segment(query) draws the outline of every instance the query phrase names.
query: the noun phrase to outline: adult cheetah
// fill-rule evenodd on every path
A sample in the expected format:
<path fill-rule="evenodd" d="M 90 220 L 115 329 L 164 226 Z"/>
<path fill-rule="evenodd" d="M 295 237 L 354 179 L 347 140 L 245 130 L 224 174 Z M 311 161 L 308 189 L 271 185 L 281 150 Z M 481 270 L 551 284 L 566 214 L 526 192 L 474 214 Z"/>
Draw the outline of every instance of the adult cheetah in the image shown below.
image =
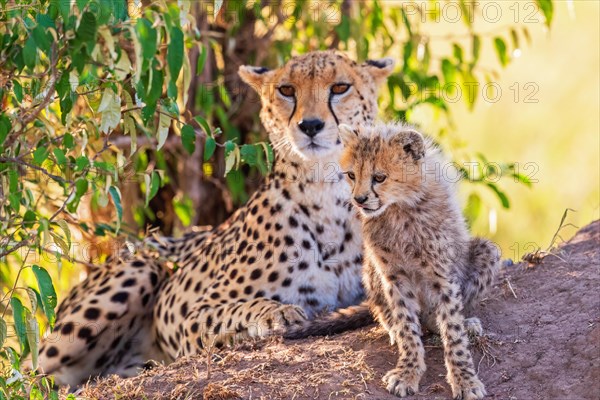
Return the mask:
<path fill-rule="evenodd" d="M 320 313 L 355 304 L 364 296 L 361 281 L 362 249 L 359 223 L 347 203 L 351 191 L 340 173 L 338 161 L 342 148 L 338 135 L 338 124 L 370 123 L 377 114 L 377 90 L 394 68 L 391 59 L 373 60 L 360 64 L 335 51 L 322 51 L 293 58 L 280 68 L 272 70 L 260 67 L 240 67 L 240 75 L 260 96 L 262 102 L 261 119 L 268 133 L 276 155 L 273 171 L 250 200 L 224 223 L 210 230 L 195 230 L 178 239 L 164 238 L 161 250 L 180 266 L 167 280 L 164 266 L 150 255 L 138 254 L 134 260 L 117 260 L 102 272 L 91 274 L 60 307 L 55 335 L 47 339 L 41 349 L 40 364 L 45 372 L 55 375 L 59 384 L 78 385 L 89 377 L 114 373 L 130 377 L 149 359 L 169 362 L 182 355 L 196 354 L 207 346 L 217 346 L 247 337 L 260 337 L 296 326 Z"/>

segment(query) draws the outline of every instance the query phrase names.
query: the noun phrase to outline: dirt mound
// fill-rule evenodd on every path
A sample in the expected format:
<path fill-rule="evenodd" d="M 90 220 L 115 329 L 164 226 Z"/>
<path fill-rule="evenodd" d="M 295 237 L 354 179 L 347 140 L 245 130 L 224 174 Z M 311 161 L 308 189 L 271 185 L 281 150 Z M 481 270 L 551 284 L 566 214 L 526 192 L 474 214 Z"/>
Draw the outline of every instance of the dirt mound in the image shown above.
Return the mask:
<path fill-rule="evenodd" d="M 473 352 L 480 376 L 488 391 L 490 399 L 515 400 L 567 400 L 600 399 L 600 222 L 596 221 L 578 232 L 576 236 L 534 266 L 521 264 L 504 268 L 496 286 L 488 298 L 483 301 L 478 313 L 487 335 L 472 342 Z M 183 358 L 168 366 L 156 368 L 132 379 L 107 378 L 84 388 L 78 396 L 103 399 L 178 398 L 201 399 L 395 399 L 382 387 L 381 376 L 395 365 L 397 355 L 382 328 L 373 326 L 333 337 L 286 342 L 279 338 L 244 344 L 213 356 Z M 428 370 L 414 399 L 448 399 L 452 396 L 446 381 L 442 347 L 438 337 L 430 335 L 425 337 Z"/>

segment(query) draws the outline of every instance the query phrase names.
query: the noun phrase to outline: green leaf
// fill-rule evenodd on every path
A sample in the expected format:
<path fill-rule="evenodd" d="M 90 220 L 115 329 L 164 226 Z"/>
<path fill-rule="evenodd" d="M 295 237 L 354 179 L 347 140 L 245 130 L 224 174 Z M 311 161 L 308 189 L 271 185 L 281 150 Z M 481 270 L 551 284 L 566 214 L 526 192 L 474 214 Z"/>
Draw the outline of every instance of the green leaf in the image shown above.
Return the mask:
<path fill-rule="evenodd" d="M 117 221 L 117 232 L 119 231 L 122 219 L 123 210 L 121 202 L 121 194 L 119 190 L 116 186 L 110 186 L 109 191 L 110 194 L 116 209 L 117 213 L 118 220 Z"/>
<path fill-rule="evenodd" d="M 149 195 L 147 201 L 148 202 L 153 198 L 156 196 L 160 187 L 160 175 L 155 171 L 152 172 L 151 181 Z"/>
<path fill-rule="evenodd" d="M 70 150 L 71 149 L 74 147 L 74 139 L 72 135 L 68 133 L 66 133 L 63 138 L 63 144 L 65 147 L 65 148 Z"/>
<path fill-rule="evenodd" d="M 554 12 L 552 0 L 536 0 L 536 2 L 538 6 L 544 15 L 545 19 L 545 22 L 548 27 L 550 27 L 553 17 L 553 10 Z"/>
<path fill-rule="evenodd" d="M 13 82 L 13 92 L 17 101 L 20 103 L 22 102 L 23 98 L 23 90 L 22 86 L 18 80 L 14 79 Z"/>
<path fill-rule="evenodd" d="M 481 40 L 479 36 L 477 35 L 473 35 L 472 52 L 473 58 L 472 65 L 476 64 L 479 59 L 480 55 L 481 45 Z"/>
<path fill-rule="evenodd" d="M 83 42 L 92 42 L 96 40 L 97 28 L 97 23 L 96 18 L 92 12 L 86 11 L 82 16 L 78 29 L 76 34 L 77 38 Z"/>
<path fill-rule="evenodd" d="M 477 193 L 471 193 L 467 201 L 467 205 L 465 208 L 465 215 L 470 224 L 473 224 L 477 218 L 481 213 L 481 205 L 482 207 L 481 198 Z"/>
<path fill-rule="evenodd" d="M 38 364 L 39 346 L 39 327 L 36 317 L 27 311 L 26 316 L 26 321 L 27 325 L 26 332 L 27 340 L 31 354 L 32 366 L 34 370 L 37 369 Z"/>
<path fill-rule="evenodd" d="M 196 76 L 198 76 L 202 74 L 206 61 L 208 53 L 208 51 L 204 46 L 200 46 L 200 53 L 197 61 L 196 72 Z"/>
<path fill-rule="evenodd" d="M 445 84 L 451 83 L 456 81 L 456 68 L 452 65 L 451 61 L 445 58 L 442 61 L 441 66 Z"/>
<path fill-rule="evenodd" d="M 463 61 L 463 53 L 462 46 L 461 48 L 458 44 L 454 43 L 453 46 L 453 52 L 454 56 L 459 63 L 462 63 Z"/>
<path fill-rule="evenodd" d="M 523 174 L 519 173 L 513 173 L 511 174 L 515 180 L 515 182 L 520 182 L 524 184 L 528 187 L 531 188 L 533 185 L 529 177 Z"/>
<path fill-rule="evenodd" d="M 8 116 L 4 114 L 0 114 L 0 144 L 1 146 L 4 142 L 11 128 L 11 124 L 10 120 Z"/>
<path fill-rule="evenodd" d="M 27 210 L 24 215 L 23 220 L 25 227 L 29 229 L 33 227 L 34 223 L 37 221 L 37 217 L 36 213 L 31 210 Z"/>
<path fill-rule="evenodd" d="M 21 194 L 22 193 L 19 192 L 15 193 L 10 193 L 8 196 L 9 202 L 10 200 L 10 205 L 13 210 L 16 214 L 20 212 L 21 200 Z"/>
<path fill-rule="evenodd" d="M 76 191 L 76 195 L 78 198 L 82 196 L 87 192 L 88 188 L 88 181 L 83 178 L 79 178 L 75 183 Z"/>
<path fill-rule="evenodd" d="M 204 147 L 204 161 L 208 161 L 211 158 L 215 151 L 216 147 L 216 141 L 215 139 L 211 137 L 207 137 Z"/>
<path fill-rule="evenodd" d="M 27 335 L 27 327 L 26 323 L 28 310 L 24 307 L 22 303 L 18 298 L 13 296 L 10 301 L 13 314 L 13 318 L 15 326 L 15 330 L 19 341 L 21 354 L 24 354 L 28 348 Z"/>
<path fill-rule="evenodd" d="M 497 36 L 494 40 L 494 46 L 500 62 L 503 67 L 507 65 L 508 63 L 508 58 L 506 45 L 503 39 Z"/>
<path fill-rule="evenodd" d="M 504 208 L 509 209 L 510 207 L 510 203 L 508 198 L 505 193 L 498 188 L 495 184 L 491 183 L 487 183 L 487 186 L 496 194 L 500 201 L 503 207 Z"/>
<path fill-rule="evenodd" d="M 4 343 L 7 337 L 7 325 L 5 321 L 5 320 L 0 317 L 0 349 L 3 348 Z"/>
<path fill-rule="evenodd" d="M 173 27 L 170 32 L 170 41 L 168 45 L 167 52 L 167 61 L 171 77 L 171 81 L 173 85 L 175 85 L 180 72 L 181 68 L 183 64 L 183 51 L 184 47 L 183 42 L 183 34 L 180 28 L 176 27 Z"/>
<path fill-rule="evenodd" d="M 49 152 L 47 147 L 38 147 L 33 154 L 33 159 L 35 164 L 40 165 L 47 159 Z"/>
<path fill-rule="evenodd" d="M 147 59 L 153 59 L 157 50 L 157 34 L 156 29 L 152 28 L 152 24 L 147 19 L 143 18 L 138 18 L 136 25 L 136 29 L 138 37 L 142 46 L 143 53 L 143 57 Z"/>
<path fill-rule="evenodd" d="M 89 159 L 85 156 L 81 156 L 76 159 L 76 167 L 78 171 L 82 171 L 90 165 L 90 163 Z"/>
<path fill-rule="evenodd" d="M 193 117 L 204 130 L 206 132 L 207 136 L 212 137 L 212 134 L 208 123 L 204 118 L 200 116 Z"/>
<path fill-rule="evenodd" d="M 180 201 L 176 198 L 173 199 L 173 207 L 176 214 L 181 221 L 184 226 L 190 226 L 194 212 L 193 203 L 191 199 L 187 196 L 183 196 L 183 197 Z"/>
<path fill-rule="evenodd" d="M 23 57 L 23 61 L 28 68 L 33 69 L 35 66 L 37 55 L 37 47 L 33 36 L 30 36 L 25 43 L 22 51 Z"/>
<path fill-rule="evenodd" d="M 182 127 L 181 132 L 181 136 L 182 144 L 184 148 L 190 155 L 194 153 L 195 149 L 196 137 L 194 128 L 191 125 L 187 124 Z"/>
<path fill-rule="evenodd" d="M 8 171 L 9 183 L 9 192 L 11 193 L 15 193 L 19 191 L 19 174 L 17 170 L 13 169 L 12 169 Z"/>
<path fill-rule="evenodd" d="M 241 146 L 240 150 L 241 160 L 245 162 L 251 166 L 255 166 L 257 159 L 257 150 L 256 146 L 247 144 L 246 144 L 242 146 Z"/>
<path fill-rule="evenodd" d="M 59 165 L 63 165 L 66 164 L 67 160 L 65 156 L 65 154 L 63 150 L 59 148 L 54 148 L 53 151 L 54 157 L 55 155 L 56 160 Z"/>
<path fill-rule="evenodd" d="M 347 16 L 343 15 L 340 24 L 335 27 L 335 31 L 339 38 L 342 42 L 347 43 L 347 42 L 350 37 L 351 31 L 350 20 Z"/>
<path fill-rule="evenodd" d="M 32 270 L 37 280 L 40 297 L 42 301 L 42 308 L 48 320 L 51 329 L 53 329 L 56 319 L 55 308 L 57 305 L 57 296 L 50 276 L 45 269 L 37 265 L 33 265 Z"/>
<path fill-rule="evenodd" d="M 43 51 L 47 54 L 49 54 L 51 43 L 50 39 L 48 35 L 43 26 L 38 24 L 32 31 L 31 33 L 37 47 Z"/>

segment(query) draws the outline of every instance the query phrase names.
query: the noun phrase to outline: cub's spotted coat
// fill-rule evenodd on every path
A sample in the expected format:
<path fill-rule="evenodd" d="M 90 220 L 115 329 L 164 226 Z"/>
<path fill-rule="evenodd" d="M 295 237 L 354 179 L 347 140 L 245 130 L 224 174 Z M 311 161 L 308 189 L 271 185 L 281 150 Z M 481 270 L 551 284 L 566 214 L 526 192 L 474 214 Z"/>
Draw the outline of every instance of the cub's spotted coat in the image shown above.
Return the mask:
<path fill-rule="evenodd" d="M 277 70 L 242 66 L 239 74 L 260 96 L 262 103 L 261 118 L 277 155 L 274 170 L 251 199 L 226 222 L 210 230 L 197 229 L 179 239 L 161 238 L 160 252 L 180 266 L 168 280 L 162 264 L 150 256 L 138 255 L 134 261 L 118 260 L 89 276 L 62 305 L 58 320 L 58 331 L 67 330 L 61 337 L 45 341 L 40 357 L 42 371 L 56 375 L 57 383 L 78 385 L 89 377 L 110 373 L 131 376 L 149 359 L 169 362 L 182 355 L 196 354 L 205 346 L 216 346 L 246 337 L 259 337 L 293 326 L 320 313 L 357 303 L 363 295 L 361 280 L 362 251 L 359 224 L 347 205 L 350 190 L 339 171 L 338 160 L 342 147 L 338 134 L 338 123 L 371 123 L 377 112 L 377 89 L 393 70 L 393 61 L 386 59 L 359 64 L 336 52 L 313 52 L 290 60 Z M 99 329 L 86 329 L 91 324 Z"/>
<path fill-rule="evenodd" d="M 417 392 L 420 379 L 425 371 L 424 350 L 421 340 L 420 316 L 429 329 L 439 330 L 444 346 L 448 380 L 455 398 L 464 400 L 481 399 L 485 394 L 484 386 L 477 377 L 468 345 L 465 323 L 480 331 L 480 321 L 475 318 L 463 320 L 463 306 L 471 306 L 482 292 L 489 287 L 498 268 L 499 251 L 490 241 L 470 238 L 456 198 L 453 186 L 448 180 L 448 165 L 437 148 L 413 129 L 399 124 L 378 124 L 373 127 L 360 127 L 355 130 L 348 126 L 341 125 L 341 137 L 346 147 L 342 160 L 342 166 L 352 184 L 352 202 L 360 211 L 363 221 L 362 229 L 365 246 L 364 284 L 370 304 L 376 318 L 389 333 L 392 344 L 398 344 L 399 357 L 397 366 L 383 377 L 390 393 L 403 397 Z"/>

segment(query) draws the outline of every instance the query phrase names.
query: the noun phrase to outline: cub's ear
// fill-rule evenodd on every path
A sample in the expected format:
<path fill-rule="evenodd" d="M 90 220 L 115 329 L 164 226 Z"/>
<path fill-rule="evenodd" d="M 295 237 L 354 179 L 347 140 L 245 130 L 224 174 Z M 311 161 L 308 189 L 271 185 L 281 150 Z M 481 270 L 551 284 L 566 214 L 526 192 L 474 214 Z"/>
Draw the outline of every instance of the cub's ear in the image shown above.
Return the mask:
<path fill-rule="evenodd" d="M 385 80 L 393 71 L 395 65 L 395 61 L 391 58 L 381 58 L 383 59 L 369 60 L 362 64 L 362 67 L 365 68 L 374 79 L 377 85 L 383 84 Z"/>
<path fill-rule="evenodd" d="M 408 131 L 403 131 L 397 134 L 392 138 L 391 143 L 394 145 L 401 147 L 403 154 L 409 155 L 414 161 L 416 161 L 424 157 L 425 153 L 425 143 L 424 138 L 421 133 L 414 130 L 406 130 Z"/>
<path fill-rule="evenodd" d="M 351 145 L 352 143 L 358 139 L 358 132 L 351 127 L 351 126 L 344 124 L 340 124 L 339 126 L 338 124 L 339 134 L 340 138 L 344 146 L 347 147 Z"/>
<path fill-rule="evenodd" d="M 268 69 L 264 67 L 246 66 L 240 66 L 238 73 L 242 80 L 248 84 L 256 91 L 260 94 L 262 86 L 264 85 L 271 76 L 273 71 Z"/>

